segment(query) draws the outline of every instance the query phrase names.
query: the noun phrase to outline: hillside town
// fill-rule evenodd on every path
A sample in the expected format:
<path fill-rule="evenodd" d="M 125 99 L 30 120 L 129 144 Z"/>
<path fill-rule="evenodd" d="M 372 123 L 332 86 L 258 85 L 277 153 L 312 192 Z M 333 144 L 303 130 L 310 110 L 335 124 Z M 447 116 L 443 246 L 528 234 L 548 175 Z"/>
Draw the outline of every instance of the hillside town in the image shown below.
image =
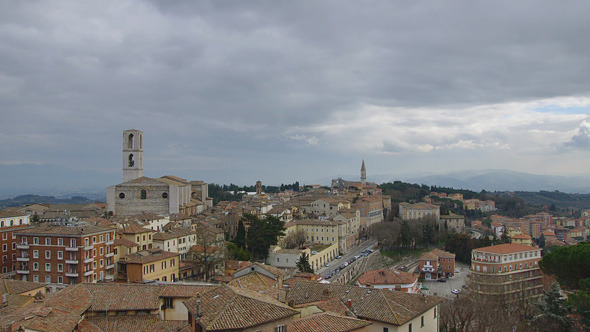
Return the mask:
<path fill-rule="evenodd" d="M 362 160 L 359 180 L 333 179 L 330 186 L 308 185 L 273 193 L 265 192 L 261 180 L 255 184 L 255 191 L 242 193 L 239 201 L 215 201 L 209 194 L 209 185 L 203 180 L 188 180 L 172 175 L 150 178 L 143 176 L 143 132 L 134 129 L 122 132 L 123 182 L 106 188 L 106 203 L 55 205 L 39 203 L 0 210 L 1 272 L 0 331 L 386 331 L 475 331 L 485 324 L 476 320 L 462 321 L 454 307 L 467 300 L 533 307 L 552 289 L 556 278 L 540 269 L 544 252 L 583 243 L 590 236 L 590 210 L 582 211 L 579 218 L 555 216 L 547 211 L 516 218 L 499 215 L 494 200 L 464 199 L 462 194 L 432 191 L 418 202 L 394 202 L 377 183 L 367 182 L 367 167 Z M 440 207 L 441 198 L 461 205 L 463 210 L 479 210 L 485 218 L 474 220 Z M 497 330 L 526 330 L 522 321 L 508 319 Z M 465 252 L 452 244 L 453 239 L 463 243 L 476 243 Z M 386 253 L 399 246 L 403 257 L 388 257 Z M 401 227 L 393 233 L 384 230 L 390 225 Z M 411 235 L 417 224 L 419 235 Z"/>

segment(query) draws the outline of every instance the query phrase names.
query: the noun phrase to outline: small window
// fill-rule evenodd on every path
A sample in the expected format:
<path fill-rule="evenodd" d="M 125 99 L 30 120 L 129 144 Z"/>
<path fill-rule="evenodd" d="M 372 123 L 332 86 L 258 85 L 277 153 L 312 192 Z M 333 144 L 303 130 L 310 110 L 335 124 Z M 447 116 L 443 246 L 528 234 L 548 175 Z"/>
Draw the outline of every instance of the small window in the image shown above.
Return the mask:
<path fill-rule="evenodd" d="M 121 199 L 125 198 L 125 194 L 124 193 L 120 193 L 119 196 L 120 200 Z"/>
<path fill-rule="evenodd" d="M 168 199 L 168 193 L 163 193 L 162 196 L 162 198 L 166 199 L 167 197 Z"/>
<path fill-rule="evenodd" d="M 144 189 L 143 188 L 140 192 L 140 199 L 144 200 L 147 199 L 147 191 Z"/>

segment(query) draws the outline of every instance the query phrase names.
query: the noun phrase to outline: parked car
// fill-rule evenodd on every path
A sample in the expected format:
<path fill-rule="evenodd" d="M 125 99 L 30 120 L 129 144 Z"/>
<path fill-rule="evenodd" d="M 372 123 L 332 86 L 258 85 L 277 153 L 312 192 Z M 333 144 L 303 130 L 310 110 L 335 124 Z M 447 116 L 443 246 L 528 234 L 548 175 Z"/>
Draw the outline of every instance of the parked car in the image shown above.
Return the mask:
<path fill-rule="evenodd" d="M 311 251 L 312 255 L 316 255 L 317 253 L 317 251 L 312 251 L 312 253 Z"/>
<path fill-rule="evenodd" d="M 457 294 L 461 293 L 461 289 L 452 289 L 451 293 L 456 294 Z"/>
<path fill-rule="evenodd" d="M 455 269 L 455 273 L 459 273 L 460 272 L 459 269 Z"/>
<path fill-rule="evenodd" d="M 444 279 L 438 279 L 437 282 L 446 282 L 446 279 L 442 278 Z"/>
<path fill-rule="evenodd" d="M 343 257 L 339 255 L 335 258 L 337 259 L 341 259 Z"/>
<path fill-rule="evenodd" d="M 421 289 L 424 290 L 429 290 L 429 287 L 426 285 L 424 285 L 424 287 L 423 285 Z"/>
<path fill-rule="evenodd" d="M 332 265 L 330 263 L 325 263 L 327 264 L 324 266 L 329 267 Z"/>

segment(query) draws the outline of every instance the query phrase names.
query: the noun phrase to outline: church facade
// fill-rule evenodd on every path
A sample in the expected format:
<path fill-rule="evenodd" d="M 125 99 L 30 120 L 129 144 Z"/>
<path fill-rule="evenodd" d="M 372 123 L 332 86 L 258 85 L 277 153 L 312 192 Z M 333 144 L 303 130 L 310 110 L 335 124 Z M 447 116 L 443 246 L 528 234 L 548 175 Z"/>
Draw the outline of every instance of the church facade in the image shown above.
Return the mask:
<path fill-rule="evenodd" d="M 208 197 L 207 184 L 201 181 L 189 182 L 176 176 L 168 175 L 158 178 L 151 178 L 143 176 L 143 148 L 142 131 L 132 129 L 123 131 L 123 183 L 107 187 L 107 199 L 108 211 L 117 216 L 130 216 L 142 214 L 150 214 L 167 215 L 174 214 L 195 215 L 211 206 L 212 201 Z"/>

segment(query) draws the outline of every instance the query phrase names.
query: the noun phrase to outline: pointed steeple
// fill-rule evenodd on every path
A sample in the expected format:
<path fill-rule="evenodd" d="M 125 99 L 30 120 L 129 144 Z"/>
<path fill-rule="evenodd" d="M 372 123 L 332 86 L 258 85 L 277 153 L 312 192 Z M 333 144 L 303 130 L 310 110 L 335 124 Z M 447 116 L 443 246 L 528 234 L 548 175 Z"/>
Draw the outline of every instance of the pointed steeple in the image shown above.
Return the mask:
<path fill-rule="evenodd" d="M 363 186 L 366 185 L 366 169 L 364 161 L 364 159 L 363 158 L 361 169 L 361 183 Z"/>

